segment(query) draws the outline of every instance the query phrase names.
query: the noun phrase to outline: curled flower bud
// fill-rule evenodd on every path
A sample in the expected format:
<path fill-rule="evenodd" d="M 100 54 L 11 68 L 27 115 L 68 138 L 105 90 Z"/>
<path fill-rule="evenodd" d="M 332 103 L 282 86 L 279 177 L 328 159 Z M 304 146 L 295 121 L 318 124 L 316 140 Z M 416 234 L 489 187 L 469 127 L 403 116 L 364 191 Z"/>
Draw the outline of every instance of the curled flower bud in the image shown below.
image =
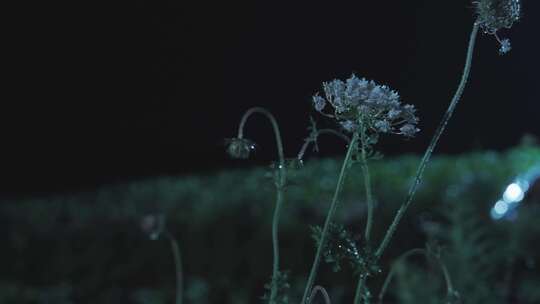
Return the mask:
<path fill-rule="evenodd" d="M 151 240 L 157 240 L 161 234 L 165 231 L 165 218 L 163 214 L 150 214 L 146 215 L 142 218 L 140 223 L 141 229 Z"/>
<path fill-rule="evenodd" d="M 241 138 L 232 138 L 230 139 L 226 139 L 226 148 L 227 152 L 232 158 L 239 159 L 245 159 L 249 158 L 251 152 L 253 152 L 256 148 L 256 144 L 252 141 L 247 139 Z"/>

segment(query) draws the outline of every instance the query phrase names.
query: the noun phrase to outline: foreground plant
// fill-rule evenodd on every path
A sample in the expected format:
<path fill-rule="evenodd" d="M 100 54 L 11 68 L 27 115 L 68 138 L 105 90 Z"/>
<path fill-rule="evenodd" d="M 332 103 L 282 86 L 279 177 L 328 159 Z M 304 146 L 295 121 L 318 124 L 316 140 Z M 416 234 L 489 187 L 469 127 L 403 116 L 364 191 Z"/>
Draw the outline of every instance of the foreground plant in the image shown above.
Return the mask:
<path fill-rule="evenodd" d="M 406 136 L 412 136 L 418 131 L 415 125 L 417 121 L 414 110 L 411 106 L 405 106 L 397 111 L 389 110 L 387 105 L 397 106 L 398 95 L 384 86 L 374 89 L 377 85 L 364 79 L 358 81 L 353 75 L 346 83 L 336 80 L 323 84 L 325 97 L 314 95 L 313 100 L 315 109 L 325 116 L 335 119 L 347 130 L 353 133 L 353 140 L 345 157 L 335 193 L 321 234 L 319 247 L 308 279 L 302 302 L 307 303 L 309 293 L 314 281 L 321 254 L 321 249 L 324 248 L 329 226 L 336 209 L 337 200 L 345 174 L 345 170 L 355 161 L 352 157 L 356 142 L 360 137 L 360 160 L 363 172 L 368 212 L 364 237 L 366 252 L 369 256 L 371 227 L 373 218 L 373 205 L 367 158 L 368 153 L 373 151 L 371 146 L 377 141 L 379 132 L 385 132 L 402 134 Z M 494 35 L 500 44 L 499 53 L 504 54 L 510 51 L 510 43 L 508 39 L 501 40 L 496 33 L 501 29 L 509 28 L 519 19 L 521 6 L 519 0 L 482 0 L 473 2 L 476 9 L 477 19 L 473 25 L 470 37 L 466 56 L 465 65 L 459 85 L 419 165 L 405 201 L 398 210 L 384 237 L 371 258 L 372 263 L 376 264 L 387 247 L 400 221 L 413 200 L 415 194 L 421 182 L 425 168 L 461 97 L 469 76 L 475 43 L 479 28 L 489 35 Z M 354 303 L 359 303 L 369 297 L 369 291 L 364 287 L 366 278 L 371 274 L 368 266 L 365 273 L 360 274 L 355 294 Z M 402 114 L 404 110 L 406 115 L 397 121 L 392 119 L 396 113 Z M 328 102 L 332 107 L 330 114 L 325 109 Z M 399 131 L 395 129 L 401 124 Z"/>
<path fill-rule="evenodd" d="M 275 137 L 278 156 L 278 164 L 274 176 L 274 184 L 276 188 L 276 200 L 272 223 L 273 262 L 271 281 L 269 285 L 270 293 L 268 299 L 271 304 L 277 303 L 280 286 L 283 286 L 283 278 L 287 278 L 279 269 L 280 258 L 279 253 L 279 243 L 278 228 L 281 210 L 284 198 L 284 188 L 286 184 L 286 164 L 283 149 L 283 145 L 279 126 L 275 118 L 270 112 L 263 108 L 256 107 L 248 110 L 243 116 L 239 125 L 237 137 L 227 140 L 227 151 L 232 158 L 244 159 L 248 158 L 255 148 L 255 143 L 244 138 L 244 129 L 247 121 L 250 116 L 257 113 L 266 117 L 271 123 Z"/>
<path fill-rule="evenodd" d="M 519 0 L 481 0 L 473 2 L 476 9 L 477 19 L 473 25 L 468 45 L 464 69 L 457 89 L 427 149 L 416 172 L 414 180 L 410 188 L 406 199 L 397 212 L 393 221 L 386 233 L 375 254 L 378 259 L 382 255 L 394 233 L 401 219 L 411 203 L 421 181 L 426 166 L 430 158 L 456 107 L 461 98 L 462 94 L 467 82 L 470 72 L 475 44 L 479 28 L 483 29 L 484 33 L 491 35 L 496 35 L 498 30 L 505 28 L 510 28 L 515 22 L 519 20 L 521 7 Z M 501 44 L 501 53 L 507 53 L 510 49 Z M 498 36 L 495 37 L 499 40 Z"/>
<path fill-rule="evenodd" d="M 364 177 L 364 186 L 366 195 L 367 217 L 364 238 L 365 254 L 370 255 L 370 239 L 373 220 L 373 202 L 368 164 L 368 160 L 376 155 L 374 148 L 381 134 L 395 134 L 402 135 L 408 138 L 412 137 L 420 130 L 416 127 L 418 120 L 414 106 L 406 104 L 402 104 L 398 93 L 386 86 L 353 75 L 345 81 L 335 80 L 323 83 L 324 97 L 317 93 L 313 98 L 313 106 L 317 112 L 337 122 L 343 130 L 353 134 L 346 155 L 342 165 L 335 191 L 324 224 L 317 241 L 318 245 L 315 256 L 303 296 L 302 303 L 307 303 L 315 280 L 319 263 L 327 245 L 327 240 L 335 213 L 337 209 L 339 197 L 348 171 L 354 163 L 360 163 Z M 363 282 L 367 276 L 365 272 L 372 268 L 369 262 L 358 274 L 360 279 L 357 290 L 363 290 Z M 364 257 L 364 261 L 370 261 L 370 257 Z"/>
<path fill-rule="evenodd" d="M 323 93 L 313 95 L 313 106 L 317 112 L 337 123 L 341 131 L 324 131 L 344 138 L 349 144 L 340 171 L 332 199 L 322 228 L 315 229 L 317 248 L 312 266 L 308 276 L 301 303 L 308 304 L 317 291 L 313 288 L 321 259 L 324 254 L 326 261 L 337 262 L 339 269 L 339 259 L 346 258 L 353 262 L 358 279 L 354 300 L 355 304 L 370 302 L 370 292 L 366 285 L 366 279 L 379 269 L 378 262 L 395 233 L 399 223 L 409 207 L 422 180 L 424 171 L 439 140 L 453 114 L 465 88 L 470 72 L 476 38 L 480 29 L 486 34 L 495 36 L 500 45 L 499 52 L 506 55 L 511 49 L 510 40 L 499 38 L 498 31 L 504 28 L 509 28 L 519 19 L 521 7 L 519 0 L 481 0 L 473 2 L 476 12 L 476 20 L 473 25 L 469 40 L 463 72 L 457 89 L 432 138 L 420 162 L 404 203 L 400 207 L 378 246 L 374 246 L 371 237 L 374 214 L 374 203 L 371 187 L 371 181 L 368 162 L 379 155 L 374 147 L 382 134 L 395 134 L 409 138 L 414 137 L 419 130 L 417 126 L 418 120 L 414 106 L 401 103 L 399 94 L 387 86 L 353 75 L 344 81 L 338 79 L 323 83 Z M 361 164 L 366 199 L 367 215 L 360 254 L 345 253 L 328 257 L 328 240 L 339 199 L 348 172 L 355 163 Z M 281 206 L 283 202 L 283 191 L 286 181 L 286 165 L 279 129 L 273 116 L 263 108 L 254 108 L 247 111 L 242 118 L 237 137 L 228 141 L 227 151 L 234 158 L 247 158 L 254 147 L 254 143 L 243 138 L 243 128 L 248 117 L 254 113 L 264 114 L 272 123 L 277 143 L 279 160 L 275 177 L 277 195 L 272 226 L 272 233 L 274 256 L 273 272 L 269 299 L 270 303 L 277 303 L 278 278 L 283 278 L 279 270 L 279 251 L 277 231 Z M 317 137 L 324 132 L 316 130 L 313 124 L 309 136 L 295 161 L 301 162 L 305 150 L 310 143 L 316 143 Z M 441 264 L 447 283 L 450 282 L 446 268 Z M 453 288 L 449 284 L 448 294 L 455 295 Z"/>

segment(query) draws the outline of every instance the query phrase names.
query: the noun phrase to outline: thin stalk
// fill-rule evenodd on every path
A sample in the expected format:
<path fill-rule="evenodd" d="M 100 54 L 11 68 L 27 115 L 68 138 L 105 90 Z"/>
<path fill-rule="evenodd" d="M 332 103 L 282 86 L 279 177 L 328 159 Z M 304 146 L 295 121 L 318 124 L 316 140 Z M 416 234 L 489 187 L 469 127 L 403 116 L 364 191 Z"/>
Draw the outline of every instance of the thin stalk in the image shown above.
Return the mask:
<path fill-rule="evenodd" d="M 364 287 L 367 277 L 366 275 L 360 274 L 356 289 L 353 303 L 355 304 L 359 304 L 362 298 L 362 291 Z"/>
<path fill-rule="evenodd" d="M 352 138 L 342 165 L 337 184 L 329 210 L 326 217 L 321 236 L 312 267 L 308 277 L 306 286 L 301 303 L 304 304 L 308 303 L 310 293 L 315 280 L 323 249 L 327 240 L 327 236 L 330 224 L 337 208 L 338 198 L 343 186 L 346 177 L 346 173 L 351 164 L 350 163 L 351 158 L 355 150 L 358 139 L 358 135 L 355 131 Z"/>
<path fill-rule="evenodd" d="M 278 229 L 281 210 L 283 202 L 284 191 L 284 187 L 286 183 L 286 175 L 285 160 L 280 130 L 277 122 L 273 115 L 270 112 L 263 108 L 255 107 L 246 111 L 241 120 L 238 131 L 238 138 L 243 138 L 243 131 L 248 118 L 253 114 L 258 113 L 263 115 L 268 118 L 271 123 L 274 132 L 277 148 L 279 165 L 278 168 L 278 177 L 275 183 L 277 195 L 276 196 L 276 203 L 273 215 L 272 226 L 273 259 L 272 275 L 272 279 L 270 295 L 270 303 L 275 303 L 277 295 L 277 287 L 276 283 L 279 275 L 279 264 L 280 260 L 279 251 L 279 244 Z"/>
<path fill-rule="evenodd" d="M 362 124 L 361 129 L 361 164 L 363 175 L 366 198 L 367 210 L 367 217 L 365 231 L 365 245 L 369 246 L 370 237 L 373 219 L 373 201 L 371 189 L 371 182 L 368 164 L 367 159 L 367 136 L 365 127 Z M 356 289 L 353 304 L 359 304 L 361 300 L 362 294 L 367 277 L 367 274 L 360 274 L 359 277 Z"/>
<path fill-rule="evenodd" d="M 384 237 L 375 253 L 375 257 L 378 259 L 383 253 L 395 232 L 401 219 L 410 205 L 417 190 L 421 182 L 425 168 L 433 152 L 438 141 L 453 113 L 461 97 L 470 73 L 471 66 L 475 43 L 479 27 L 477 23 L 474 23 L 470 36 L 464 69 L 462 75 L 461 80 L 448 108 L 441 121 L 422 159 L 418 168 L 413 182 L 410 188 L 405 202 L 401 205 L 396 214 Z"/>
<path fill-rule="evenodd" d="M 420 248 L 416 248 L 408 251 L 404 253 L 393 263 L 387 276 L 384 282 L 380 292 L 378 296 L 378 303 L 381 304 L 384 296 L 394 275 L 395 275 L 396 269 L 396 265 L 400 262 L 406 259 L 410 256 L 417 254 L 421 255 L 425 255 L 426 253 L 425 249 Z"/>
<path fill-rule="evenodd" d="M 365 229 L 365 243 L 368 247 L 369 243 L 372 226 L 373 218 L 373 200 L 371 188 L 371 181 L 369 169 L 367 159 L 367 138 L 366 129 L 362 126 L 361 135 L 361 140 L 362 144 L 361 151 L 361 164 L 364 180 L 364 184 L 366 197 L 367 211 L 367 217 Z"/>
<path fill-rule="evenodd" d="M 182 304 L 183 300 L 183 283 L 182 264 L 180 251 L 179 246 L 175 238 L 168 231 L 166 234 L 170 242 L 171 247 L 174 259 L 176 276 L 176 291 L 175 304 Z"/>
<path fill-rule="evenodd" d="M 297 156 L 298 161 L 299 160 L 303 159 L 305 153 L 308 147 L 312 142 L 316 142 L 317 139 L 320 135 L 325 134 L 334 135 L 340 138 L 341 138 L 348 143 L 350 142 L 350 138 L 345 135 L 344 134 L 332 129 L 320 129 L 322 130 L 318 130 L 312 134 L 307 138 L 306 139 L 299 152 Z"/>
<path fill-rule="evenodd" d="M 391 269 L 386 278 L 384 282 L 380 292 L 378 296 L 378 303 L 382 304 L 383 299 L 386 292 L 396 271 L 396 265 L 404 261 L 411 256 L 416 255 L 421 255 L 428 259 L 430 255 L 425 249 L 420 248 L 416 248 L 408 251 L 402 254 L 392 265 Z M 447 296 L 450 296 L 454 291 L 453 286 L 447 267 L 442 262 L 439 257 L 435 257 L 437 263 L 440 268 L 443 275 L 445 281 L 446 287 Z"/>

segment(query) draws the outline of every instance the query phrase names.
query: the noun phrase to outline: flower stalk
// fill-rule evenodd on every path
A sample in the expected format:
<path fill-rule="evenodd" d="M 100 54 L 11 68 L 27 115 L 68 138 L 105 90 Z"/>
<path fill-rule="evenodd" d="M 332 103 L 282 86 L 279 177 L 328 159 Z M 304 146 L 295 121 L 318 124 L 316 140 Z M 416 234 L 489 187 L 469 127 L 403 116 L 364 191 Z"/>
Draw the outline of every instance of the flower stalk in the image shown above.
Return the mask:
<path fill-rule="evenodd" d="M 342 164 L 335 191 L 325 221 L 321 235 L 320 241 L 317 248 L 315 256 L 308 278 L 301 303 L 304 304 L 309 303 L 310 294 L 314 283 L 324 247 L 327 240 L 329 228 L 337 208 L 338 203 L 338 199 L 344 184 L 347 172 L 351 165 L 351 160 L 356 148 L 359 137 L 357 132 L 354 132 L 351 141 L 349 144 L 347 152 Z"/>
<path fill-rule="evenodd" d="M 245 112 L 239 125 L 238 131 L 238 135 L 235 142 L 245 142 L 243 135 L 245 126 L 249 117 L 254 114 L 258 113 L 264 115 L 270 122 L 274 132 L 278 156 L 278 163 L 277 174 L 274 182 L 276 189 L 276 201 L 273 214 L 272 225 L 273 262 L 272 273 L 272 281 L 270 285 L 270 295 L 269 304 L 277 303 L 276 302 L 278 295 L 277 281 L 280 273 L 279 266 L 280 262 L 279 247 L 279 240 L 278 229 L 281 211 L 284 198 L 284 190 L 286 182 L 286 173 L 285 160 L 282 141 L 279 126 L 274 116 L 266 109 L 259 107 L 254 107 Z M 247 147 L 249 151 L 252 147 Z"/>
<path fill-rule="evenodd" d="M 453 287 L 453 286 L 448 270 L 446 266 L 441 260 L 439 256 L 433 256 L 429 251 L 422 248 L 414 248 L 404 253 L 393 263 L 380 291 L 378 297 L 378 304 L 382 304 L 383 299 L 386 292 L 397 270 L 397 265 L 403 262 L 410 257 L 415 255 L 419 255 L 423 256 L 427 259 L 433 257 L 437 263 L 443 275 L 444 280 L 446 285 L 446 295 L 448 299 L 450 299 L 457 296 L 457 294 Z"/>
<path fill-rule="evenodd" d="M 396 214 L 384 237 L 375 253 L 377 259 L 381 257 L 383 253 L 395 232 L 400 221 L 408 208 L 412 202 L 414 196 L 422 180 L 424 171 L 437 144 L 440 137 L 444 131 L 457 105 L 460 100 L 468 79 L 470 73 L 476 38 L 479 30 L 479 24 L 475 22 L 471 32 L 466 57 L 465 64 L 461 79 L 457 89 L 450 103 L 448 108 L 439 124 L 433 137 L 420 163 L 415 175 L 414 180 L 409 190 L 405 202 L 401 205 Z"/>

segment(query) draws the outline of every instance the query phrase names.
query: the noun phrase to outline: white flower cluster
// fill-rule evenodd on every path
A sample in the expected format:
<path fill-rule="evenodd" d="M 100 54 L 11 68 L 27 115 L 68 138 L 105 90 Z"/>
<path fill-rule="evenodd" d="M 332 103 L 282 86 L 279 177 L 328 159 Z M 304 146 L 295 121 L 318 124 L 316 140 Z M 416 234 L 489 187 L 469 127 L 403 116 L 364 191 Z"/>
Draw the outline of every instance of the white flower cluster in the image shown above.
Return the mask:
<path fill-rule="evenodd" d="M 477 21 L 484 31 L 485 33 L 494 35 L 499 30 L 503 28 L 509 28 L 521 18 L 521 5 L 520 0 L 478 0 L 473 2 L 476 9 Z"/>
<path fill-rule="evenodd" d="M 337 79 L 323 83 L 324 97 L 318 94 L 314 95 L 312 100 L 315 110 L 327 117 L 335 118 L 341 126 L 346 130 L 350 132 L 356 131 L 361 124 L 365 129 L 378 133 L 388 133 L 399 134 L 409 137 L 414 136 L 419 130 L 416 126 L 418 121 L 414 106 L 408 104 L 404 105 L 401 104 L 399 94 L 388 87 L 384 85 L 378 85 L 373 81 L 369 81 L 364 78 L 358 78 L 354 74 L 344 82 Z"/>
<path fill-rule="evenodd" d="M 511 44 L 509 39 L 500 39 L 497 33 L 500 29 L 507 28 L 511 28 L 513 24 L 519 20 L 521 16 L 521 5 L 520 0 L 477 0 L 479 1 L 472 1 L 475 6 L 477 17 L 477 23 L 487 35 L 494 35 L 499 43 L 499 54 L 503 55 L 507 53 L 511 50 Z"/>

